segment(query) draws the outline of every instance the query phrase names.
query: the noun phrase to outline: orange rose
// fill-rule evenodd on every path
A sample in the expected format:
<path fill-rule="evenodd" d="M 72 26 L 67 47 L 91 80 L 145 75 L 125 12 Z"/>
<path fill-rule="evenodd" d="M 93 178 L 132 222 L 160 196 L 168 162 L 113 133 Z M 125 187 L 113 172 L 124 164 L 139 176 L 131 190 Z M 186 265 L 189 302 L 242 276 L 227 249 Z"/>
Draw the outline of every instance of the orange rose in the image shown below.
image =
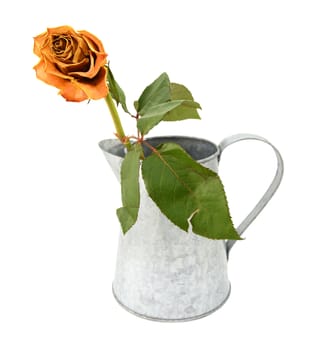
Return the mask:
<path fill-rule="evenodd" d="M 70 26 L 63 26 L 55 28 L 48 28 L 47 31 L 39 35 L 34 38 L 34 53 L 41 59 L 35 67 L 37 78 L 47 83 L 60 89 L 60 94 L 68 101 L 79 102 L 88 99 L 99 99 L 107 96 L 108 92 L 107 79 L 106 59 L 107 55 L 100 40 L 89 32 L 85 31 L 74 31 Z"/>

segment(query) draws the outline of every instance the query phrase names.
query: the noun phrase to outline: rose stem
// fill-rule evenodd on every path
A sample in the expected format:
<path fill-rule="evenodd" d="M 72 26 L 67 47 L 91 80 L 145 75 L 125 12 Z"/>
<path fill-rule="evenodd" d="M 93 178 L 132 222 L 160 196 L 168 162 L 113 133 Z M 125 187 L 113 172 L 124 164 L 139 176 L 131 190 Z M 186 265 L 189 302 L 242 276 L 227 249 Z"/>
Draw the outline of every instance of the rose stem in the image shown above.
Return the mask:
<path fill-rule="evenodd" d="M 116 131 L 116 133 L 118 137 L 122 142 L 125 140 L 126 140 L 125 145 L 129 151 L 131 146 L 129 139 L 126 139 L 125 135 L 120 119 L 119 115 L 114 102 L 110 93 L 109 92 L 105 99 L 111 115 Z"/>

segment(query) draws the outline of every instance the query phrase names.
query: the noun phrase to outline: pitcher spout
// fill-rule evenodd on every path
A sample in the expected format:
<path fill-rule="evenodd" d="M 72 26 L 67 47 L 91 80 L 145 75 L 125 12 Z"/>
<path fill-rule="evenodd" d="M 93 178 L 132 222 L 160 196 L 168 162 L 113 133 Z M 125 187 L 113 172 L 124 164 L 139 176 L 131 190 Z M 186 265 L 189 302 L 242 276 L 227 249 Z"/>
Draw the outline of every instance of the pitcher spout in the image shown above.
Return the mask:
<path fill-rule="evenodd" d="M 118 180 L 120 181 L 120 170 L 122 161 L 125 154 L 125 151 L 124 146 L 119 140 L 115 139 L 106 139 L 99 142 L 99 146 L 103 152 L 105 156 L 107 161 L 115 175 Z"/>

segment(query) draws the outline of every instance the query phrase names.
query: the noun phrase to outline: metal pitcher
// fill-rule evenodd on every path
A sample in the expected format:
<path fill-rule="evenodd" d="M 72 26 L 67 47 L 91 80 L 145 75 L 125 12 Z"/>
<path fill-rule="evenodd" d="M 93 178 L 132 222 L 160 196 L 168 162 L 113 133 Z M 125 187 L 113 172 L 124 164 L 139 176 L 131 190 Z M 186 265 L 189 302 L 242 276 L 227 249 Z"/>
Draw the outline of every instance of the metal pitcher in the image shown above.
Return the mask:
<path fill-rule="evenodd" d="M 142 179 L 140 179 L 140 187 L 141 203 L 137 223 L 124 235 L 120 233 L 115 275 L 113 283 L 113 293 L 116 299 L 125 309 L 138 316 L 157 321 L 186 321 L 201 318 L 213 312 L 223 305 L 230 295 L 230 283 L 228 279 L 227 266 L 228 257 L 231 249 L 236 241 L 212 240 L 197 235 L 191 232 L 186 233 L 172 223 L 163 215 L 147 193 Z M 248 134 L 237 134 L 223 140 L 218 146 L 211 142 L 203 139 L 178 136 L 149 138 L 149 143 L 154 146 L 167 142 L 174 142 L 179 144 L 198 162 L 218 173 L 218 165 L 224 149 L 233 143 L 244 140 L 256 140 L 264 142 L 272 147 L 277 157 L 277 169 L 275 177 L 266 192 L 261 199 L 237 229 L 240 236 L 266 205 L 277 189 L 283 176 L 283 160 L 277 149 L 269 142 L 260 136 Z M 117 178 L 120 179 L 120 168 L 125 153 L 123 145 L 117 140 L 104 140 L 98 143 Z"/>

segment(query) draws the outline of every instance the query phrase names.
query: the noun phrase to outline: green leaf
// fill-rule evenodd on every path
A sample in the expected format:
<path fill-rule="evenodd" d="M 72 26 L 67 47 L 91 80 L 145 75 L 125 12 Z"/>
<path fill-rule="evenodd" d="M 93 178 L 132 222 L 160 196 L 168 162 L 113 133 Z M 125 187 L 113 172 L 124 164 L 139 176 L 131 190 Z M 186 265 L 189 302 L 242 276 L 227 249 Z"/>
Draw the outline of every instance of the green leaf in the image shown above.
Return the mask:
<path fill-rule="evenodd" d="M 126 234 L 129 229 L 133 226 L 137 219 L 139 208 L 123 207 L 117 209 L 117 215 L 119 219 L 123 233 Z"/>
<path fill-rule="evenodd" d="M 186 87 L 180 84 L 174 83 L 170 83 L 171 93 L 171 100 L 185 100 L 185 103 L 182 104 L 175 109 L 171 110 L 163 119 L 165 121 L 175 121 L 187 119 L 200 119 L 197 109 L 202 107 L 196 102 L 195 102 L 191 93 Z"/>
<path fill-rule="evenodd" d="M 179 145 L 172 143 L 168 143 L 159 146 L 156 151 L 144 160 L 142 166 L 142 173 L 146 188 L 150 196 L 161 210 L 174 224 L 187 232 L 190 224 L 194 233 L 212 239 L 241 239 L 234 227 L 231 219 L 227 202 L 223 186 L 218 174 L 204 167 L 191 158 Z"/>
<path fill-rule="evenodd" d="M 135 102 L 134 105 L 139 115 L 143 115 L 151 106 L 165 102 L 170 101 L 170 83 L 168 75 L 166 73 L 162 73 L 154 82 L 145 88 L 138 101 Z"/>
<path fill-rule="evenodd" d="M 174 121 L 188 119 L 200 119 L 197 110 L 201 106 L 196 102 L 195 102 L 191 93 L 185 86 L 174 83 L 170 83 L 168 75 L 166 73 L 162 73 L 157 79 L 144 90 L 138 101 L 133 102 L 136 109 L 140 117 L 137 122 L 137 127 L 142 134 L 146 134 L 156 125 L 163 120 L 168 121 Z"/>
<path fill-rule="evenodd" d="M 185 102 L 183 101 L 171 101 L 163 103 L 162 103 L 155 105 L 149 107 L 137 122 L 137 127 L 141 132 L 144 135 L 148 133 L 153 127 L 159 123 L 168 112 L 174 109 L 183 103 Z"/>
<path fill-rule="evenodd" d="M 122 201 L 123 207 L 117 209 L 117 214 L 124 234 L 133 226 L 137 219 L 139 209 L 140 201 L 139 180 L 139 176 L 140 158 L 142 153 L 142 149 L 140 145 L 136 144 L 132 146 L 132 149 L 126 155 L 122 163 L 121 170 L 121 189 Z"/>
<path fill-rule="evenodd" d="M 111 70 L 108 65 L 107 70 L 108 68 L 108 73 L 107 78 L 108 80 L 109 90 L 113 99 L 116 101 L 117 105 L 120 104 L 125 112 L 129 114 L 131 114 L 130 113 L 127 108 L 126 103 L 126 99 L 125 95 L 123 91 L 115 79 Z"/>

